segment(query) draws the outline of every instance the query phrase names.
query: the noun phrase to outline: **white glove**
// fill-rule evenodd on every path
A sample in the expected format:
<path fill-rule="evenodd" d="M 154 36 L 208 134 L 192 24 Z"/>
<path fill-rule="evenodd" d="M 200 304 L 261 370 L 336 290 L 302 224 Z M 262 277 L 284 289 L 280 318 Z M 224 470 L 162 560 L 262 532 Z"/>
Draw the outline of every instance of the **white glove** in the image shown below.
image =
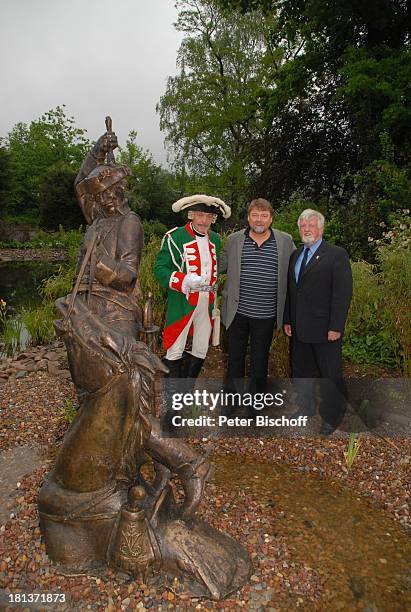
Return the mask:
<path fill-rule="evenodd" d="M 196 273 L 187 274 L 182 283 L 182 290 L 184 294 L 188 294 L 190 290 L 198 291 L 204 286 L 204 282 L 201 276 Z"/>

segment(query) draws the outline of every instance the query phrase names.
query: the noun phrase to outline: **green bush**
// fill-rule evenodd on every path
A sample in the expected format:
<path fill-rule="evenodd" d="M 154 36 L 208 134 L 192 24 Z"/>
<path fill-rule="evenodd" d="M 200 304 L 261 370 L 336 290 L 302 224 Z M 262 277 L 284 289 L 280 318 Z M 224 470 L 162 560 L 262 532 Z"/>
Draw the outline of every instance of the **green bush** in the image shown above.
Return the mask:
<path fill-rule="evenodd" d="M 20 350 L 24 349 L 28 345 L 37 345 L 47 343 L 54 339 L 55 333 L 53 325 L 53 321 L 56 317 L 53 302 L 44 302 L 42 305 L 31 308 L 23 308 L 12 315 L 8 317 L 3 316 L 1 321 L 1 335 L 3 347 L 3 351 L 8 355 L 12 355 Z M 25 329 L 26 333 L 22 333 Z"/>
<path fill-rule="evenodd" d="M 386 231 L 382 240 L 376 241 L 376 254 L 377 264 L 372 265 L 363 261 L 352 263 L 354 286 L 354 292 L 346 328 L 344 347 L 344 356 L 353 362 L 399 368 L 405 377 L 411 375 L 410 357 L 411 335 L 411 273 L 410 226 L 407 217 L 409 211 L 404 211 L 403 216 L 391 218 L 392 229 Z"/>
<path fill-rule="evenodd" d="M 388 322 L 385 303 L 385 290 L 376 267 L 366 262 L 361 261 L 352 263 L 354 291 L 347 323 L 343 348 L 344 356 L 351 361 L 358 364 L 377 365 L 388 367 L 394 367 L 398 364 L 397 357 L 399 350 L 399 344 L 395 334 Z"/>
<path fill-rule="evenodd" d="M 158 283 L 154 275 L 153 269 L 156 258 L 160 249 L 161 241 L 160 237 L 152 235 L 144 247 L 139 270 L 139 278 L 142 291 L 142 301 L 141 306 L 143 307 L 149 292 L 151 292 L 153 297 L 153 315 L 155 323 L 162 326 L 165 318 L 166 302 L 166 292 Z"/>
<path fill-rule="evenodd" d="M 288 201 L 283 204 L 281 208 L 274 212 L 273 221 L 273 227 L 281 231 L 283 231 L 291 235 L 296 245 L 298 245 L 301 241 L 298 230 L 297 221 L 304 209 L 311 208 L 315 208 L 314 204 L 297 195 L 295 195 Z"/>
<path fill-rule="evenodd" d="M 40 211 L 39 222 L 40 227 L 51 230 L 55 230 L 63 225 L 66 229 L 78 228 L 84 221 L 84 217 L 76 198 L 74 190 L 74 181 L 79 169 L 65 162 L 60 161 L 47 169 L 41 180 L 40 186 L 39 207 Z"/>
<path fill-rule="evenodd" d="M 384 289 L 384 311 L 386 327 L 391 337 L 396 339 L 399 348 L 396 353 L 397 364 L 401 365 L 404 376 L 411 377 L 411 249 L 411 236 L 409 216 L 409 210 L 404 210 L 401 215 L 397 215 L 391 218 L 392 228 L 385 233 L 383 239 L 379 242 L 377 250 L 377 259 L 380 269 L 381 282 Z"/>
<path fill-rule="evenodd" d="M 168 228 L 162 223 L 156 219 L 148 221 L 145 218 L 142 222 L 145 237 L 145 241 L 148 242 L 152 236 L 156 236 L 161 237 L 167 232 L 169 228 Z"/>
<path fill-rule="evenodd" d="M 22 248 L 22 243 L 20 243 L 17 241 L 13 239 L 12 240 L 6 241 L 0 241 L 0 249 L 5 249 Z"/>
<path fill-rule="evenodd" d="M 321 202 L 315 203 L 302 197 L 298 194 L 294 194 L 289 200 L 282 205 L 282 207 L 274 212 L 273 221 L 273 226 L 277 229 L 285 232 L 291 235 L 296 245 L 300 244 L 301 240 L 298 229 L 297 222 L 300 215 L 304 210 L 309 208 L 320 211 L 325 216 L 326 220 L 324 232 L 324 238 L 329 242 L 333 244 L 342 244 L 342 234 L 340 222 L 336 215 L 328 215 L 326 209 L 325 203 Z"/>

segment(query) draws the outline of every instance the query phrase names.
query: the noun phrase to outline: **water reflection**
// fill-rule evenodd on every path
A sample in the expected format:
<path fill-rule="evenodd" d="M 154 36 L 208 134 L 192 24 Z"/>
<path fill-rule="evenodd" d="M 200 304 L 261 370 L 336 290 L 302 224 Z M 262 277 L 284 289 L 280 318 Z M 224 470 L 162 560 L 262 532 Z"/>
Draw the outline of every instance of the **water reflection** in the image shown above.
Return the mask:
<path fill-rule="evenodd" d="M 0 298 L 6 302 L 7 306 L 7 315 L 13 317 L 20 310 L 25 307 L 33 307 L 40 304 L 42 299 L 39 292 L 42 281 L 49 277 L 57 272 L 60 263 L 56 262 L 23 262 L 17 261 L 15 262 L 0 262 Z M 20 332 L 20 348 L 25 348 L 29 341 L 29 337 L 26 329 L 22 325 Z M 0 351 L 0 356 L 4 356 Z"/>
<path fill-rule="evenodd" d="M 55 262 L 39 262 L 0 262 L 0 298 L 5 300 L 11 312 L 14 312 L 24 306 L 33 306 L 41 302 L 41 298 L 38 291 L 43 280 L 56 273 L 60 264 Z"/>
<path fill-rule="evenodd" d="M 408 536 L 385 511 L 374 507 L 369 501 L 352 491 L 344 489 L 332 481 L 323 479 L 313 474 L 302 474 L 283 464 L 258 460 L 253 457 L 241 455 L 215 455 L 212 460 L 216 467 L 215 486 L 245 492 L 257 501 L 265 517 L 271 515 L 275 522 L 275 536 L 284 537 L 295 560 L 310 566 L 317 572 L 323 584 L 319 610 L 410 610 L 411 601 L 408 583 L 411 548 Z"/>

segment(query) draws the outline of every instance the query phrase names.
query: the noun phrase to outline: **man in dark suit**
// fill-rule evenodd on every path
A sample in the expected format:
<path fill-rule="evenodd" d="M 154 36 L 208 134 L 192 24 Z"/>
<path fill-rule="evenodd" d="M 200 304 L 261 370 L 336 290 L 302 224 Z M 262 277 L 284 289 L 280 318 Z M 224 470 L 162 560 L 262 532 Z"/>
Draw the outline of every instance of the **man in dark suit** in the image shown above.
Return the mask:
<path fill-rule="evenodd" d="M 338 396 L 345 395 L 345 387 L 343 381 L 342 354 L 342 338 L 352 295 L 352 275 L 348 255 L 344 248 L 328 244 L 323 240 L 324 218 L 322 214 L 312 209 L 307 209 L 299 216 L 298 225 L 303 245 L 293 253 L 290 259 L 288 275 L 288 287 L 284 318 L 284 331 L 291 339 L 291 359 L 292 377 L 297 378 L 318 378 L 329 379 L 320 385 L 321 396 L 320 413 L 323 419 L 322 431 L 327 434 L 336 427 L 341 417 L 341 401 L 337 401 L 334 393 L 329 394 L 330 388 L 338 390 Z"/>

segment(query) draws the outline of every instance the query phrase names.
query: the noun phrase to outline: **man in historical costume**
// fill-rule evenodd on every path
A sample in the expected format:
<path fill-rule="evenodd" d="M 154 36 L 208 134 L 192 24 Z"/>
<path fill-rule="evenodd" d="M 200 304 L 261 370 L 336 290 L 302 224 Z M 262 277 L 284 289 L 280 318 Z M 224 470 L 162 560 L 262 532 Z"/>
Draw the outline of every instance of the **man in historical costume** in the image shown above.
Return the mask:
<path fill-rule="evenodd" d="M 208 350 L 213 324 L 213 312 L 216 306 L 217 276 L 217 265 L 220 249 L 220 239 L 217 233 L 209 229 L 219 214 L 224 218 L 229 218 L 231 209 L 219 198 L 203 195 L 195 195 L 182 198 L 173 204 L 172 208 L 175 213 L 187 210 L 189 220 L 185 226 L 172 229 L 164 237 L 154 268 L 154 273 L 161 286 L 168 290 L 168 306 L 166 323 L 163 336 L 163 344 L 166 351 L 164 362 L 170 370 L 170 376 L 174 378 L 184 377 L 197 378 Z M 189 333 L 192 333 L 192 348 L 188 354 L 185 349 Z"/>
<path fill-rule="evenodd" d="M 344 248 L 326 243 L 323 239 L 324 225 L 324 218 L 322 214 L 312 209 L 306 209 L 301 214 L 298 220 L 299 231 L 303 244 L 291 257 L 288 275 L 288 288 L 284 319 L 284 331 L 291 339 L 291 360 L 292 376 L 297 379 L 325 379 L 318 385 L 321 396 L 320 412 L 323 419 L 321 433 L 328 434 L 336 428 L 343 415 L 346 393 L 343 377 L 342 352 L 342 339 L 352 295 L 352 275 L 348 254 Z M 297 382 L 301 408 L 312 414 L 312 396 L 314 392 L 312 384 L 307 380 L 306 384 Z"/>
<path fill-rule="evenodd" d="M 220 272 L 227 271 L 227 278 L 222 295 L 222 321 L 228 332 L 228 366 L 226 378 L 226 390 L 242 391 L 242 381 L 245 375 L 245 360 L 249 341 L 251 363 L 249 391 L 265 391 L 268 369 L 268 357 L 274 330 L 282 327 L 284 306 L 286 295 L 288 263 L 295 246 L 290 235 L 272 228 L 273 212 L 271 203 L 261 197 L 251 202 L 248 209 L 248 227 L 230 235 L 220 261 Z"/>

